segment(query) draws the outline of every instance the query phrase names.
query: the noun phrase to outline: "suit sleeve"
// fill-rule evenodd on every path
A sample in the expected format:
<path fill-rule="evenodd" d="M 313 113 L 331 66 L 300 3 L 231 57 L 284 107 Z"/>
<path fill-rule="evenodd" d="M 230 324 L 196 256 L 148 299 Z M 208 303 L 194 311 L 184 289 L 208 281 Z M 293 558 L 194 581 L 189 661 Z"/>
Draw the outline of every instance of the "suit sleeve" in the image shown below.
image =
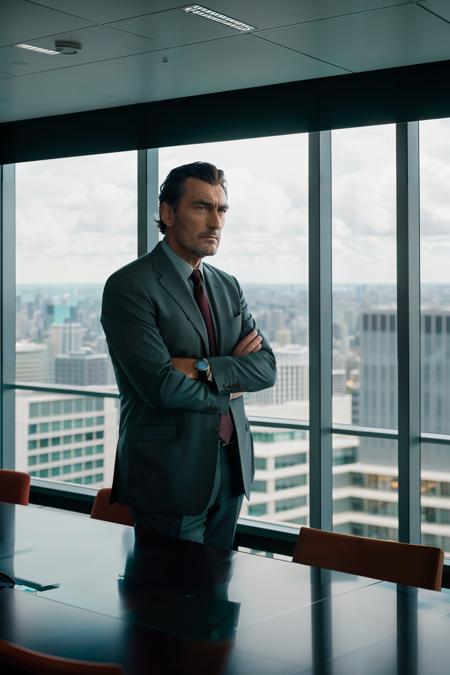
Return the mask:
<path fill-rule="evenodd" d="M 273 352 L 268 342 L 260 330 L 259 333 L 263 339 L 261 349 L 257 352 L 242 356 L 228 356 L 208 357 L 215 384 L 219 393 L 244 392 L 255 392 L 274 386 L 276 379 L 276 364 Z M 242 326 L 239 341 L 251 331 L 257 328 L 256 323 L 250 312 L 242 291 L 236 279 L 234 279 L 239 293 L 242 317 Z"/>
<path fill-rule="evenodd" d="M 227 413 L 229 408 L 229 393 L 213 391 L 206 383 L 185 377 L 182 373 L 172 368 L 170 355 L 157 325 L 157 312 L 153 301 L 146 291 L 129 275 L 116 273 L 107 280 L 103 295 L 101 320 L 112 359 L 117 361 L 131 384 L 142 399 L 152 408 L 176 408 L 208 413 Z"/>

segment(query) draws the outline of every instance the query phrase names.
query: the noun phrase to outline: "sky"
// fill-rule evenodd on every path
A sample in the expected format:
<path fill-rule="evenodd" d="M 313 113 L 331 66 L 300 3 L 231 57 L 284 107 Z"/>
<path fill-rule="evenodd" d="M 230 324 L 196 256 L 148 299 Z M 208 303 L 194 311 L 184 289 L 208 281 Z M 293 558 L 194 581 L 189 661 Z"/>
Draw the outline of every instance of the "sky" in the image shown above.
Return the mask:
<path fill-rule="evenodd" d="M 17 283 L 103 283 L 114 270 L 136 257 L 137 156 L 134 151 L 18 164 L 16 178 L 17 264 Z M 308 187 L 307 182 L 308 142 L 306 133 L 276 137 L 160 149 L 160 184 L 173 166 L 196 160 L 210 161 L 225 170 L 230 207 L 219 252 L 210 262 L 237 276 L 242 283 L 308 283 L 307 257 Z M 395 129 L 393 124 L 335 131 L 332 135 L 333 204 L 333 283 L 395 283 Z M 421 172 L 421 277 L 423 283 L 450 283 L 450 226 L 450 120 L 432 120 L 420 124 Z"/>

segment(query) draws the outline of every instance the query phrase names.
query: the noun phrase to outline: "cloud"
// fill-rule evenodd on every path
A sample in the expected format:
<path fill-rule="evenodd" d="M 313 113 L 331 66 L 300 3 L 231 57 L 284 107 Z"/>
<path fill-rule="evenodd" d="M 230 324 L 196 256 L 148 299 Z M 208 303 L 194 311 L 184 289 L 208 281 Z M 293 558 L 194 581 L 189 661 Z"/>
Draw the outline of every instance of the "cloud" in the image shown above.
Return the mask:
<path fill-rule="evenodd" d="M 136 256 L 137 188 L 136 152 L 122 153 L 32 162 L 17 165 L 16 185 L 17 197 L 16 203 L 17 283 L 63 281 L 104 281 L 112 271 Z"/>
<path fill-rule="evenodd" d="M 307 279 L 307 268 L 305 262 L 307 254 L 308 204 L 308 150 L 307 135 L 294 135 L 163 149 L 160 152 L 160 183 L 174 166 L 194 161 L 208 161 L 225 170 L 227 179 L 230 208 L 219 252 L 210 262 L 238 276 L 242 282 L 305 283 Z"/>
<path fill-rule="evenodd" d="M 25 163 L 17 166 L 17 282 L 104 281 L 111 272 L 136 256 L 137 186 L 137 158 L 133 152 Z M 230 207 L 219 253 L 210 262 L 236 275 L 244 282 L 307 283 L 308 225 L 308 140 L 305 134 L 166 148 L 160 150 L 159 184 L 174 166 L 197 160 L 209 161 L 224 169 L 227 177 Z M 333 278 L 335 283 L 395 283 L 395 229 L 396 225 L 395 184 L 395 125 L 380 126 L 338 130 L 332 133 L 333 219 Z M 448 186 L 450 182 L 450 120 L 435 120 L 420 123 L 421 213 L 422 281 L 450 282 L 450 235 Z"/>

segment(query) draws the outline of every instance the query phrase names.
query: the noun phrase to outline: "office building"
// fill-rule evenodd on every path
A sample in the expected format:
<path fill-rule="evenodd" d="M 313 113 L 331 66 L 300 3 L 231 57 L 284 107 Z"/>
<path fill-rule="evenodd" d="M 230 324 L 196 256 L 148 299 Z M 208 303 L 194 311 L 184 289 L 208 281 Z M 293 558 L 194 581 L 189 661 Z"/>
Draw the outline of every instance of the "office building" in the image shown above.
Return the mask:
<path fill-rule="evenodd" d="M 15 353 L 16 359 L 15 369 L 17 381 L 28 382 L 43 382 L 48 381 L 49 367 L 48 344 L 38 344 L 24 341 L 16 342 L 16 349 Z"/>
<path fill-rule="evenodd" d="M 396 443 L 372 438 L 361 438 L 357 450 L 357 464 L 340 469 L 339 491 L 343 496 L 335 522 L 341 531 L 359 535 L 398 538 L 398 487 L 397 450 Z M 360 383 L 352 393 L 352 418 L 354 424 L 365 427 L 394 429 L 397 424 L 398 401 L 397 345 L 396 340 L 397 321 L 395 308 L 366 311 L 362 316 L 361 361 Z M 421 315 L 422 335 L 422 380 L 421 399 L 422 429 L 435 434 L 447 434 L 449 430 L 449 392 L 446 374 L 450 372 L 450 310 L 435 310 L 424 308 Z M 450 475 L 447 452 L 441 445 L 423 442 L 422 449 L 421 495 L 422 531 L 425 544 L 444 546 L 446 551 L 450 551 Z"/>
<path fill-rule="evenodd" d="M 118 409 L 115 399 L 74 396 L 20 391 L 16 395 L 16 470 L 28 471 L 32 477 L 51 479 L 82 485 L 91 485 L 99 487 L 112 482 L 115 449 L 117 441 Z"/>
<path fill-rule="evenodd" d="M 270 521 L 297 524 L 309 524 L 309 487 L 310 445 L 308 432 L 300 429 L 258 426 L 257 419 L 252 429 L 255 453 L 255 477 L 250 503 L 244 502 L 241 514 L 263 518 Z M 339 487 L 345 487 L 346 499 L 350 499 L 353 491 L 351 479 L 352 467 L 360 467 L 357 463 L 357 455 L 359 444 L 358 438 L 333 437 L 333 461 L 335 476 L 335 484 Z M 288 419 L 307 419 L 309 414 L 309 405 L 307 400 L 286 402 L 278 405 L 247 404 L 247 413 L 258 418 L 268 418 L 275 419 L 282 416 Z M 351 424 L 351 396 L 339 396 L 332 399 L 336 416 L 345 424 Z M 351 531 L 351 508 L 347 508 L 347 520 L 338 519 L 339 531 Z M 342 510 L 342 489 L 335 488 L 335 512 Z M 345 464 L 344 474 L 342 468 Z"/>
<path fill-rule="evenodd" d="M 93 354 L 80 351 L 81 352 L 73 352 L 67 355 L 58 355 L 55 359 L 55 382 L 57 383 L 81 386 L 99 385 L 102 386 L 108 384 L 108 370 L 109 360 L 107 354 Z"/>
<path fill-rule="evenodd" d="M 309 397 L 309 348 L 291 344 L 285 347 L 274 347 L 277 364 L 277 380 L 275 386 L 269 389 L 254 393 L 246 394 L 246 399 L 250 404 L 261 405 L 273 405 L 277 406 L 295 401 L 307 401 Z M 346 395 L 346 374 L 344 369 L 333 369 L 332 376 L 332 383 L 333 396 Z"/>
<path fill-rule="evenodd" d="M 51 354 L 53 358 L 59 355 L 67 355 L 73 352 L 81 351 L 80 350 L 83 344 L 83 337 L 86 329 L 81 324 L 68 322 L 68 323 L 51 325 L 49 332 L 49 341 Z"/>

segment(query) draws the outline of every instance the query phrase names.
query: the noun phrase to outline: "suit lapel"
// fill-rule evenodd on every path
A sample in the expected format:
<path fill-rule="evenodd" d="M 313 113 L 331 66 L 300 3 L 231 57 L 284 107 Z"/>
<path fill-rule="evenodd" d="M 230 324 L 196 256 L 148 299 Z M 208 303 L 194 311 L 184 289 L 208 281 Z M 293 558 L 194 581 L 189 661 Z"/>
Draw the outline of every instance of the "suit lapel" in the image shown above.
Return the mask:
<path fill-rule="evenodd" d="M 193 295 L 182 280 L 180 276 L 159 243 L 153 251 L 154 269 L 158 276 L 158 281 L 189 320 L 200 335 L 204 344 L 205 354 L 208 354 L 208 337 L 206 327 L 199 309 Z"/>

